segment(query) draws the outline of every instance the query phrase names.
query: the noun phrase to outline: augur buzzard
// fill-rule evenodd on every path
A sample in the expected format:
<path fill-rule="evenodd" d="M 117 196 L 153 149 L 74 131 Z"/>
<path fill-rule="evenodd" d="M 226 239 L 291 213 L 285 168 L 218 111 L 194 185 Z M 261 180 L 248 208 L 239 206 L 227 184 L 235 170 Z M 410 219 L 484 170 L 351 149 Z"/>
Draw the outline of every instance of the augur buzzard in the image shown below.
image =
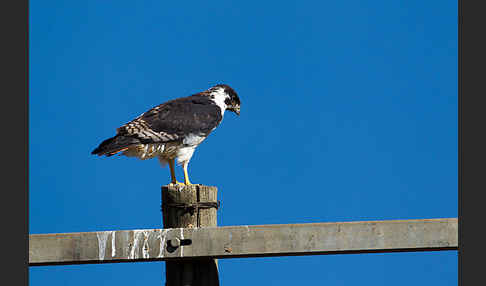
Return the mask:
<path fill-rule="evenodd" d="M 188 164 L 195 150 L 222 121 L 225 109 L 240 115 L 240 100 L 237 94 L 230 86 L 223 84 L 218 84 L 205 91 L 187 97 L 179 98 L 158 105 L 117 129 L 117 133 L 114 137 L 104 140 L 91 154 L 111 156 L 118 153 L 130 157 L 136 157 L 143 160 L 157 157 L 162 165 L 169 164 L 172 184 L 182 184 L 187 185 L 191 184 L 189 178 L 187 170 Z M 177 182 L 174 169 L 176 163 L 183 166 L 184 176 L 184 183 Z"/>

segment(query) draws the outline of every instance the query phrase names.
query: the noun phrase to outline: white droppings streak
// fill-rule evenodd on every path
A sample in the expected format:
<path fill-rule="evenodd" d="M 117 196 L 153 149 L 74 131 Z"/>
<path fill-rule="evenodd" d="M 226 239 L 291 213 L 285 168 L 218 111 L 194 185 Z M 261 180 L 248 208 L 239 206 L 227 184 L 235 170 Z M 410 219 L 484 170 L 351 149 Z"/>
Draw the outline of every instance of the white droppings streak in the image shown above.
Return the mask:
<path fill-rule="evenodd" d="M 180 228 L 180 241 L 182 241 L 184 238 L 183 234 L 183 230 L 184 229 Z M 183 247 L 181 242 L 180 246 L 180 256 L 183 257 Z"/>
<path fill-rule="evenodd" d="M 147 231 L 143 231 L 144 239 L 144 241 L 142 251 L 143 258 L 149 258 L 149 249 L 148 240 L 149 232 Z"/>
<path fill-rule="evenodd" d="M 160 248 L 159 252 L 158 257 L 164 257 L 164 252 L 166 241 L 166 237 L 167 229 L 164 229 L 160 231 Z"/>
<path fill-rule="evenodd" d="M 104 260 L 107 242 L 108 235 L 112 232 L 109 231 L 106 231 L 102 232 L 97 232 L 98 243 L 99 249 L 99 260 Z"/>
<path fill-rule="evenodd" d="M 134 233 L 133 238 L 131 251 L 129 257 L 130 259 L 134 259 L 139 258 L 137 249 L 139 248 L 139 244 L 140 238 L 143 233 L 143 231 L 138 230 L 134 230 L 133 233 Z"/>
<path fill-rule="evenodd" d="M 111 242 L 112 248 L 112 257 L 115 257 L 116 255 L 115 237 L 116 232 L 114 231 L 112 231 L 112 238 Z"/>

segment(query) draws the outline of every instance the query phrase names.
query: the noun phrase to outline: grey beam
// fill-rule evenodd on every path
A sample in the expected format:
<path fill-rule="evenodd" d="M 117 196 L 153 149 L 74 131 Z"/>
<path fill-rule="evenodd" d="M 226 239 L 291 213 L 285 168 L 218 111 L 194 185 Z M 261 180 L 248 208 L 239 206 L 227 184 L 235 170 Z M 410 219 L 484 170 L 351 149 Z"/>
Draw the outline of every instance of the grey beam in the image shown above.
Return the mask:
<path fill-rule="evenodd" d="M 458 218 L 435 219 L 399 220 L 293 224 L 188 228 L 130 230 L 72 233 L 46 234 L 32 234 L 29 238 L 29 266 L 69 264 L 104 263 L 148 261 L 165 261 L 181 259 L 212 258 L 262 257 L 275 256 L 337 254 L 354 253 L 373 253 L 382 252 L 458 250 Z"/>

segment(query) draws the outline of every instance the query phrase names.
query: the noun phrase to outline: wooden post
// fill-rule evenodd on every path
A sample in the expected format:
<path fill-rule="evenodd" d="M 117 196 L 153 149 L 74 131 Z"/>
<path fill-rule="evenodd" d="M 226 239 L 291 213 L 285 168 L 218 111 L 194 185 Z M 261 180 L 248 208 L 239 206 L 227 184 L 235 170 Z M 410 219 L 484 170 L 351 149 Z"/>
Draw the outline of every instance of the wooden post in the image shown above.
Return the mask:
<path fill-rule="evenodd" d="M 193 228 L 217 226 L 217 210 L 218 206 L 217 195 L 217 187 L 210 186 L 196 185 L 181 186 L 175 185 L 167 185 L 162 187 L 162 200 L 163 228 Z M 219 284 L 217 259 L 200 259 L 198 260 L 174 261 L 166 262 L 166 286 L 179 286 L 183 285 L 200 286 L 215 286 Z M 183 247 L 184 241 L 174 243 L 170 241 L 172 247 Z"/>

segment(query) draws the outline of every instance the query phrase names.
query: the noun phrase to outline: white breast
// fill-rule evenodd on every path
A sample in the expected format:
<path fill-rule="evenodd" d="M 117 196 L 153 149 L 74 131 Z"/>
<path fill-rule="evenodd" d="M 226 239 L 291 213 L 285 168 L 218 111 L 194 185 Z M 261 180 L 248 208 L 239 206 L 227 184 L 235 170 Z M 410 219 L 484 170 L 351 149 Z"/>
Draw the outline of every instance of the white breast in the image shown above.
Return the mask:
<path fill-rule="evenodd" d="M 177 164 L 181 164 L 185 162 L 189 162 L 196 148 L 200 143 L 206 139 L 206 137 L 197 135 L 195 134 L 188 134 L 183 140 L 183 144 L 177 151 L 176 157 L 177 161 Z"/>
<path fill-rule="evenodd" d="M 196 146 L 200 144 L 206 137 L 197 135 L 192 133 L 183 138 L 183 144 L 189 146 Z"/>
<path fill-rule="evenodd" d="M 196 146 L 188 146 L 186 147 L 182 147 L 177 150 L 177 154 L 176 161 L 179 165 L 187 162 L 187 164 L 190 160 L 196 148 Z"/>

